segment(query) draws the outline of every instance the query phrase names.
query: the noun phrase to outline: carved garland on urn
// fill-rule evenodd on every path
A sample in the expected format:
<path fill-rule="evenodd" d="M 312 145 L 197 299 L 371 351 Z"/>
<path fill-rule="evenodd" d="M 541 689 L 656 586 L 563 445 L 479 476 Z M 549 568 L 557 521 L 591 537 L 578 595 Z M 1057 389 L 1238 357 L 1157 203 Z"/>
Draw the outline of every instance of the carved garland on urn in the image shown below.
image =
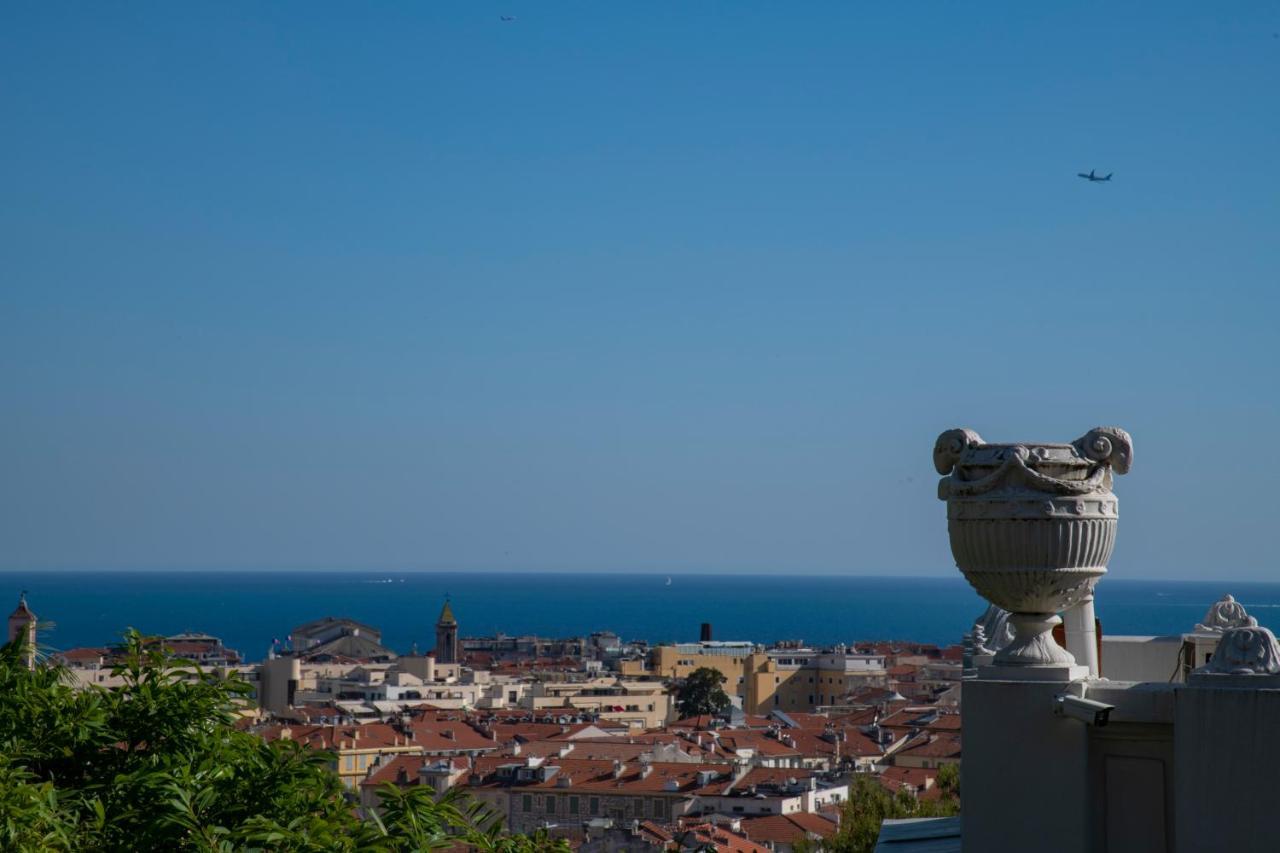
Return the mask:
<path fill-rule="evenodd" d="M 936 442 L 932 458 L 940 475 L 939 498 L 947 502 L 949 538 L 955 562 L 975 590 L 992 604 L 1009 611 L 1014 637 L 994 657 L 998 665 L 1022 666 L 1075 664 L 1074 658 L 1052 640 L 1050 631 L 1060 620 L 1056 613 L 1074 606 L 1090 594 L 1105 570 L 1114 547 L 1118 518 L 1118 500 L 1111 490 L 1114 473 L 1127 474 L 1133 462 L 1133 444 L 1127 432 L 1115 427 L 1097 427 L 1070 444 L 988 444 L 973 430 L 957 429 L 944 432 Z"/>

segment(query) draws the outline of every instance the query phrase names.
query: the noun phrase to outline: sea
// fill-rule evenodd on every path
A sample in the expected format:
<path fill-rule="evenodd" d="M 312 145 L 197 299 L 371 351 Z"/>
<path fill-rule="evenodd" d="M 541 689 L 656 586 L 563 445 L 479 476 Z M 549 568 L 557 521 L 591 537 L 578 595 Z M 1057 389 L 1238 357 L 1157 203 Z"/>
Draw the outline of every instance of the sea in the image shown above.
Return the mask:
<path fill-rule="evenodd" d="M 790 639 L 820 645 L 867 640 L 910 640 L 948 645 L 957 642 L 986 606 L 960 577 L 887 577 L 788 574 L 677 574 L 420 572 L 377 573 L 327 571 L 39 572 L 0 573 L 0 606 L 9 606 L 25 590 L 31 607 L 45 626 L 40 641 L 51 649 L 110 645 L 128 627 L 163 636 L 192 630 L 212 634 L 253 662 L 266 656 L 273 642 L 285 642 L 293 626 L 324 616 L 349 617 L 380 628 L 384 644 L 401 652 L 434 646 L 434 624 L 447 597 L 465 636 L 493 635 L 583 636 L 595 631 L 613 631 L 626 640 L 673 642 L 697 640 L 701 623 L 712 623 L 714 639 L 765 642 Z M 1105 633 L 1155 635 L 1189 631 L 1223 593 L 1232 593 L 1265 627 L 1280 628 L 1280 583 L 1108 579 L 1098 584 L 1095 607 Z"/>

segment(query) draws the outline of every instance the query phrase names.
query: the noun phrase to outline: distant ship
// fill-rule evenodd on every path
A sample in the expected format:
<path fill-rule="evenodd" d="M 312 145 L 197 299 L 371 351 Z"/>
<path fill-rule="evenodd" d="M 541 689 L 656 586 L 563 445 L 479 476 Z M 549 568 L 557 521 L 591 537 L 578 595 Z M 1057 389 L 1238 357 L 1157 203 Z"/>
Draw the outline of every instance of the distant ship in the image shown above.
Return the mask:
<path fill-rule="evenodd" d="M 672 578 L 667 576 L 665 585 L 669 587 L 672 583 Z"/>

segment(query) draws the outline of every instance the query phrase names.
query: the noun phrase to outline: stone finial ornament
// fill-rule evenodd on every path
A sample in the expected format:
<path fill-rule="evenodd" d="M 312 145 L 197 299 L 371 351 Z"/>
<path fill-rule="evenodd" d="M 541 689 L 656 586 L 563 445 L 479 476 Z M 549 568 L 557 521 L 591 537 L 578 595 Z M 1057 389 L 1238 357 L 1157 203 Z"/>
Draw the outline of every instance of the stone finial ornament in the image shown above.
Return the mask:
<path fill-rule="evenodd" d="M 977 592 L 998 608 L 1008 610 L 1013 637 L 996 653 L 995 664 L 1009 666 L 1073 666 L 1076 660 L 1053 641 L 1050 631 L 1061 620 L 1056 614 L 1090 597 L 1113 551 L 1118 520 L 1118 500 L 1112 492 L 1113 475 L 1130 471 L 1134 446 L 1128 433 L 1116 427 L 1097 427 L 1070 444 L 988 444 L 973 430 L 955 429 L 940 434 L 933 451 L 934 466 L 941 475 L 938 496 L 947 503 L 949 539 L 956 564 Z M 984 627 L 992 643 L 999 641 L 984 615 Z"/>
<path fill-rule="evenodd" d="M 1013 639 L 1014 635 L 1012 627 L 1009 623 L 1009 612 L 995 605 L 990 605 L 980 617 L 977 623 L 981 628 L 986 639 L 986 646 L 989 654 L 994 654 L 1008 645 Z"/>
<path fill-rule="evenodd" d="M 1223 675 L 1280 675 L 1280 647 L 1275 636 L 1269 629 L 1256 626 L 1256 621 L 1254 626 L 1229 628 L 1225 630 L 1211 659 L 1206 665 L 1198 669 L 1196 673 Z"/>
<path fill-rule="evenodd" d="M 1256 618 L 1248 615 L 1244 607 L 1228 593 L 1223 598 L 1211 605 L 1203 621 L 1195 626 L 1195 632 L 1200 633 L 1222 633 L 1233 628 L 1249 628 L 1258 626 Z"/>
<path fill-rule="evenodd" d="M 985 631 L 980 623 L 975 623 L 972 634 L 972 654 L 993 655 L 995 651 L 987 646 L 987 639 Z"/>

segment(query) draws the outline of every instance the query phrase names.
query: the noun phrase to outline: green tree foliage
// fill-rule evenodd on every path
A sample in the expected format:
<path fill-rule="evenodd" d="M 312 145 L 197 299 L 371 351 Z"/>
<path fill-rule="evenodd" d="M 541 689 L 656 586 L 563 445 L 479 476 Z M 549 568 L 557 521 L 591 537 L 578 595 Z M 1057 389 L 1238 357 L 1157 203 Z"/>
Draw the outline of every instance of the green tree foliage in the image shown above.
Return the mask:
<path fill-rule="evenodd" d="M 0 849 L 19 851 L 344 851 L 382 853 L 429 850 L 461 844 L 496 853 L 546 853 L 569 850 L 567 844 L 544 836 L 503 835 L 500 816 L 455 790 L 438 799 L 430 788 L 400 789 L 387 783 L 379 790 L 380 812 L 362 821 L 329 766 L 334 757 L 285 740 L 270 743 L 232 726 L 249 688 L 245 684 L 216 677 L 197 668 L 178 669 L 159 644 L 131 631 L 123 639 L 119 664 L 111 672 L 124 680 L 121 688 L 73 690 L 65 669 L 51 666 L 26 667 L 22 637 L 0 648 Z"/>
<path fill-rule="evenodd" d="M 909 790 L 901 789 L 895 794 L 890 794 L 876 780 L 860 774 L 852 779 L 850 785 L 850 798 L 842 810 L 840 828 L 833 837 L 820 842 L 805 840 L 794 845 L 797 853 L 873 853 L 882 822 L 887 819 L 943 817 L 958 815 L 960 811 L 959 799 L 943 787 L 943 796 L 936 800 L 918 800 Z M 958 794 L 958 773 L 952 768 L 946 775 L 955 782 L 955 790 Z M 946 766 L 940 770 L 937 784 L 941 786 Z"/>
<path fill-rule="evenodd" d="M 958 765 L 947 763 L 938 768 L 936 784 L 945 796 L 958 800 L 960 796 L 960 774 Z"/>
<path fill-rule="evenodd" d="M 683 718 L 693 717 L 705 714 L 720 714 L 730 706 L 730 699 L 721 686 L 727 679 L 720 671 L 709 667 L 700 667 L 690 674 L 679 689 L 677 703 L 679 715 Z"/>

